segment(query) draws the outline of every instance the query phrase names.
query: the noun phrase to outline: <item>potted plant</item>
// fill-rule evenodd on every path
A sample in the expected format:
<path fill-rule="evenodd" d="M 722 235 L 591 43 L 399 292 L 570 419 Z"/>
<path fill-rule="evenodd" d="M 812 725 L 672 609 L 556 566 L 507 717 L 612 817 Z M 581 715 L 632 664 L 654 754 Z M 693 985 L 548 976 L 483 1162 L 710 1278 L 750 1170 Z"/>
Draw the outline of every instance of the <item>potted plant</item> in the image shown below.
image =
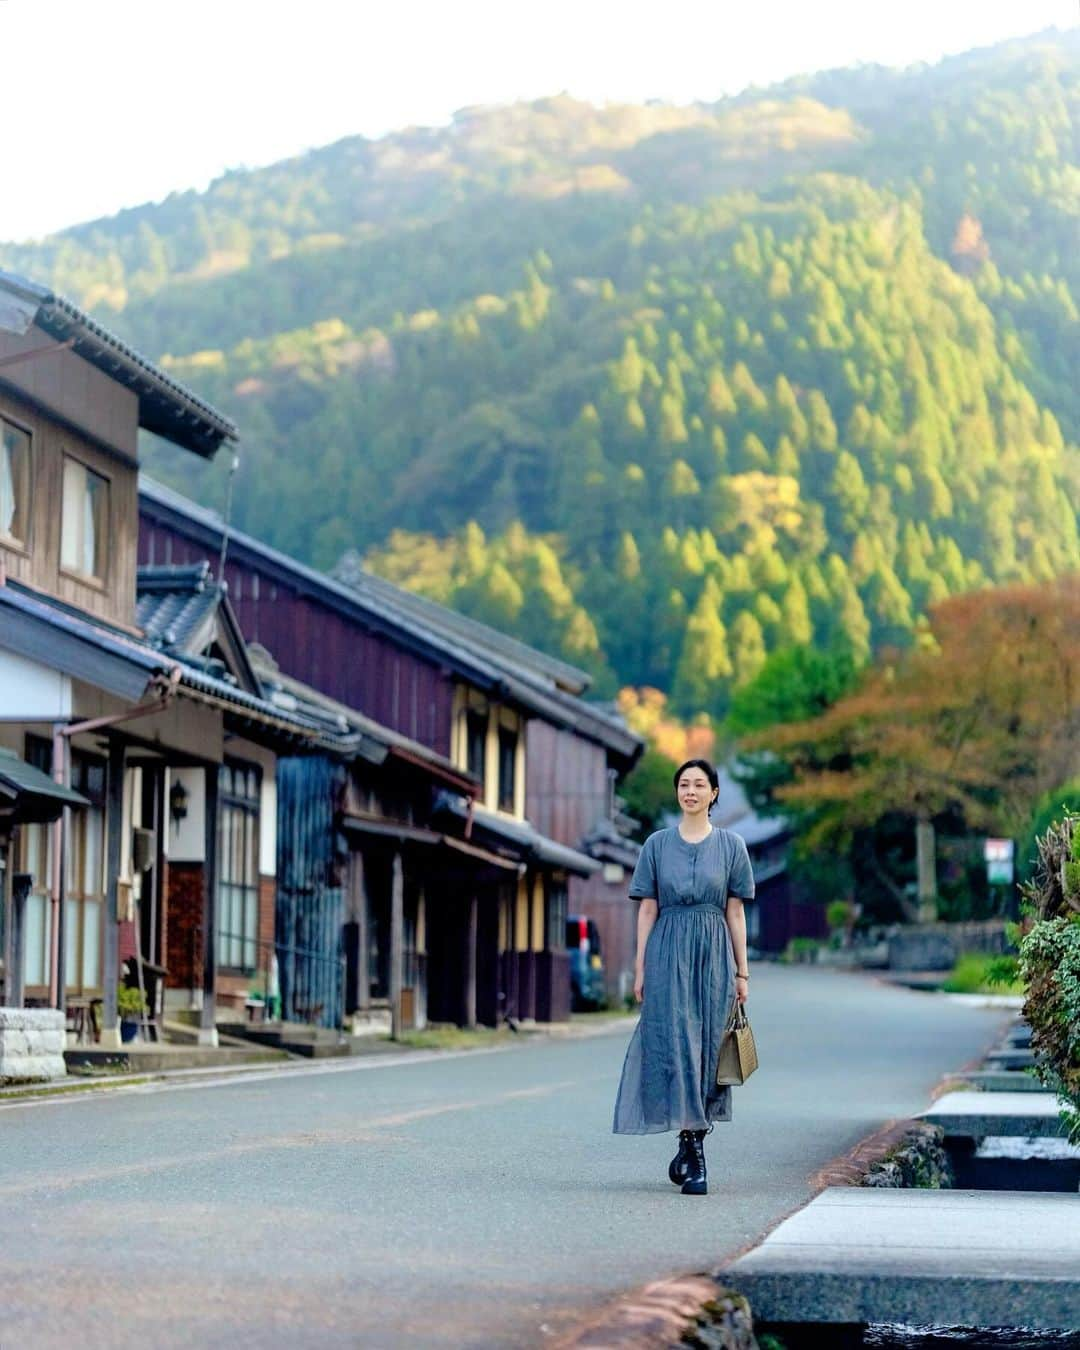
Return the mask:
<path fill-rule="evenodd" d="M 138 1031 L 140 1019 L 145 1015 L 146 1009 L 145 999 L 141 991 L 137 988 L 126 985 L 119 985 L 117 991 L 117 1008 L 120 1019 L 121 1040 L 124 1044 L 134 1040 Z"/>

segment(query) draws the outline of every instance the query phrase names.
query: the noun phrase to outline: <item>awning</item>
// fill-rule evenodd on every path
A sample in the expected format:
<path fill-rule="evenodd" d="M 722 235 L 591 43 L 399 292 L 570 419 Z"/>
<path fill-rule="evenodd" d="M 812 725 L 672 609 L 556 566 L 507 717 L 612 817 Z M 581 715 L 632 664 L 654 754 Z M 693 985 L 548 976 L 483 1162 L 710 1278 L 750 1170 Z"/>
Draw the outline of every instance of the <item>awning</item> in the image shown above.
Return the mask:
<path fill-rule="evenodd" d="M 425 828 L 353 813 L 345 813 L 342 818 L 342 825 L 346 832 L 391 839 L 433 847 L 443 847 L 477 861 L 506 870 L 517 871 L 521 864 L 518 859 L 502 856 L 473 843 Z"/>
<path fill-rule="evenodd" d="M 586 878 L 601 871 L 600 863 L 582 852 L 540 834 L 527 821 L 510 818 L 475 805 L 472 811 L 472 831 L 469 840 L 481 843 L 490 842 L 495 849 L 500 846 L 509 847 L 519 854 L 524 861 L 532 860 L 553 868 L 564 870 Z M 465 800 L 448 793 L 439 793 L 438 807 L 460 819 L 467 819 L 470 813 Z"/>
<path fill-rule="evenodd" d="M 56 820 L 65 806 L 83 807 L 90 805 L 86 798 L 57 782 L 48 775 L 28 763 L 8 749 L 0 748 L 0 821 L 12 825 L 31 823 L 46 823 Z"/>

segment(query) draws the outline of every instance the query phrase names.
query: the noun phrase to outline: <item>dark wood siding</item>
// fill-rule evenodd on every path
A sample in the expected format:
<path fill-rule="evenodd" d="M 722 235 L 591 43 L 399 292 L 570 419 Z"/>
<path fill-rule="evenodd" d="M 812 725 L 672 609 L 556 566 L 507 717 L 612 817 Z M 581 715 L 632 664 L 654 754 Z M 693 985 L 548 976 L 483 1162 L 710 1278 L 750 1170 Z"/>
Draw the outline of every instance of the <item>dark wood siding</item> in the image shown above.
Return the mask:
<path fill-rule="evenodd" d="M 608 814 L 608 781 L 606 753 L 603 747 L 537 719 L 531 719 L 528 725 L 526 757 L 526 816 L 541 833 L 567 845 L 578 846 L 583 836 Z"/>
<path fill-rule="evenodd" d="M 246 641 L 263 644 L 285 673 L 448 757 L 454 685 L 450 674 L 432 662 L 396 646 L 390 638 L 371 631 L 317 599 L 281 581 L 247 558 L 228 561 L 225 574 L 231 599 Z M 208 557 L 208 547 L 144 513 L 140 520 L 139 559 L 140 563 L 179 564 L 196 562 Z"/>

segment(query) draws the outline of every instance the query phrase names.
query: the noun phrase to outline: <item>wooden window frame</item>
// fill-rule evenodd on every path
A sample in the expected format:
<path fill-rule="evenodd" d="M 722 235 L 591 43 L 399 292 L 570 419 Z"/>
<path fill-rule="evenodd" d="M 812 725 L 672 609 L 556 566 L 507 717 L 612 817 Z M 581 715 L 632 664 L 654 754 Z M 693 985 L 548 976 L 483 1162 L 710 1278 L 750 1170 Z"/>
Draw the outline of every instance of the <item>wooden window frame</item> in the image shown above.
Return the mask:
<path fill-rule="evenodd" d="M 262 767 L 256 762 L 228 758 L 219 768 L 218 812 L 217 929 L 215 940 L 218 969 L 223 972 L 245 976 L 254 974 L 259 968 L 259 856 L 261 812 Z M 241 859 L 249 858 L 253 865 L 253 879 L 235 879 L 230 875 L 231 865 L 237 860 L 227 851 L 235 840 L 228 827 L 236 815 L 242 819 Z M 226 770 L 232 773 L 255 774 L 254 791 L 237 792 L 234 786 L 227 789 L 223 778 Z M 237 893 L 230 908 L 235 908 L 238 899 L 239 929 L 224 926 L 226 913 L 226 887 Z M 252 926 L 248 932 L 249 904 Z M 230 959 L 238 954 L 239 962 Z"/>
<path fill-rule="evenodd" d="M 63 448 L 61 455 L 60 568 L 61 575 L 103 592 L 108 590 L 112 564 L 112 553 L 110 542 L 112 531 L 113 483 L 112 477 L 67 448 Z M 100 575 L 86 572 L 64 563 L 64 541 L 67 527 L 64 510 L 64 479 L 69 461 L 81 467 L 85 474 L 90 475 L 104 483 L 106 492 L 104 519 L 104 529 L 101 535 L 102 571 Z M 98 540 L 95 535 L 95 551 Z"/>
<path fill-rule="evenodd" d="M 467 705 L 463 711 L 464 768 L 466 772 L 478 778 L 482 788 L 486 787 L 487 776 L 486 772 L 487 740 L 490 717 L 490 711 Z M 473 765 L 474 729 L 478 736 L 480 751 L 478 769 Z"/>
<path fill-rule="evenodd" d="M 499 811 L 509 815 L 517 815 L 517 760 L 520 750 L 520 728 L 510 726 L 500 721 L 497 730 L 497 767 L 496 804 Z M 505 760 L 507 745 L 509 745 L 509 770 L 508 781 L 504 781 L 504 771 L 507 766 Z"/>
<path fill-rule="evenodd" d="M 2 450 L 2 432 L 5 427 L 9 427 L 25 436 L 27 441 L 26 498 L 24 509 L 26 524 L 25 538 L 10 534 L 0 527 L 0 544 L 6 549 L 28 557 L 31 553 L 33 529 L 34 477 L 33 469 L 35 454 L 33 429 L 5 413 L 0 414 L 0 450 Z"/>

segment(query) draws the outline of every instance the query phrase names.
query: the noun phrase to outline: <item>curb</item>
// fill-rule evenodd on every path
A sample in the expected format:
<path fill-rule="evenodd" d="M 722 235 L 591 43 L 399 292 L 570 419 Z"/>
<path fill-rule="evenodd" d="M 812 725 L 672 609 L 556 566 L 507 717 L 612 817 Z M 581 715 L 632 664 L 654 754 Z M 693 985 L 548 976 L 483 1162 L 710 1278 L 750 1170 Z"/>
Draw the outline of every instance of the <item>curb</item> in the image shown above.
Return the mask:
<path fill-rule="evenodd" d="M 609 1304 L 597 1315 L 553 1343 L 556 1350 L 600 1350 L 615 1346 L 620 1350 L 646 1350 L 677 1345 L 698 1320 L 707 1307 L 721 1296 L 721 1288 L 711 1276 L 698 1274 L 679 1276 L 651 1283 Z"/>
<path fill-rule="evenodd" d="M 493 1053 L 518 1048 L 544 1040 L 585 1040 L 624 1030 L 633 1020 L 632 1014 L 624 1018 L 608 1018 L 598 1025 L 554 1024 L 553 1029 L 529 1027 L 498 1045 L 481 1045 L 438 1049 L 423 1047 L 396 1046 L 323 1060 L 308 1060 L 294 1056 L 280 1059 L 172 1069 L 136 1070 L 129 1073 L 94 1076 L 71 1073 L 55 1081 L 7 1085 L 0 1088 L 0 1109 L 11 1104 L 78 1099 L 111 1090 L 166 1083 L 184 1083 L 196 1086 L 200 1083 L 257 1074 L 270 1079 L 279 1074 L 288 1077 L 326 1065 L 334 1065 L 343 1069 L 361 1062 L 378 1062 L 386 1057 L 400 1063 L 402 1058 L 416 1056 L 418 1063 L 441 1057 Z"/>
<path fill-rule="evenodd" d="M 719 1314 L 735 1337 L 750 1332 L 751 1309 L 743 1297 L 725 1286 L 723 1267 L 715 1275 L 693 1274 L 678 1275 L 642 1286 L 614 1300 L 585 1319 L 553 1343 L 555 1350 L 666 1350 L 684 1343 L 687 1336 L 703 1325 L 715 1325 Z M 892 1119 L 809 1177 L 811 1192 L 806 1201 L 781 1216 L 767 1230 L 724 1258 L 725 1266 L 760 1243 L 766 1235 L 787 1218 L 805 1207 L 819 1192 L 829 1186 L 861 1184 L 862 1177 L 889 1154 L 913 1128 L 923 1123 L 913 1119 Z M 744 1343 L 733 1338 L 732 1345 Z"/>

